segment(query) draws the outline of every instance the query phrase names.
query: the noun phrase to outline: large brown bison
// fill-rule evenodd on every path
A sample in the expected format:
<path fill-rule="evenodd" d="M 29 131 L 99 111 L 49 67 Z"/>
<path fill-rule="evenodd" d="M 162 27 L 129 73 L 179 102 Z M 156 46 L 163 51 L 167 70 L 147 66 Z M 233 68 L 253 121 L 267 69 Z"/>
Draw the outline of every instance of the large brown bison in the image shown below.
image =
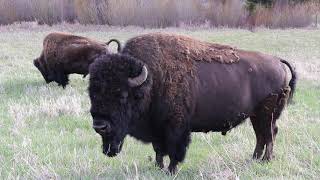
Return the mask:
<path fill-rule="evenodd" d="M 54 81 L 56 82 L 64 87 L 69 83 L 68 75 L 74 73 L 81 74 L 85 77 L 88 73 L 89 66 L 99 55 L 108 53 L 107 44 L 108 46 L 110 42 L 114 41 L 118 43 L 118 49 L 120 48 L 120 44 L 118 40 L 113 39 L 106 43 L 98 42 L 88 38 L 65 33 L 58 32 L 54 32 L 47 35 L 43 42 L 43 49 L 41 53 L 40 57 L 34 60 L 34 64 L 38 69 L 41 73 L 47 83 Z"/>
<path fill-rule="evenodd" d="M 265 148 L 263 160 L 268 160 L 272 159 L 273 146 L 278 129 L 276 123 L 288 99 L 292 98 L 296 82 L 296 74 L 287 61 L 265 54 L 237 49 L 226 46 L 199 41 L 185 36 L 158 33 L 154 33 L 131 38 L 125 45 L 121 53 L 105 55 L 98 58 L 90 67 L 89 93 L 91 101 L 91 114 L 93 118 L 93 128 L 101 135 L 103 144 L 103 153 L 109 156 L 114 156 L 119 153 L 126 135 L 130 135 L 146 143 L 151 143 L 156 153 L 156 165 L 163 168 L 163 156 L 168 155 L 170 159 L 169 171 L 174 174 L 178 163 L 183 161 L 190 138 L 190 132 L 225 132 L 235 127 L 249 117 L 251 121 L 256 135 L 257 144 L 252 158 L 260 158 Z"/>

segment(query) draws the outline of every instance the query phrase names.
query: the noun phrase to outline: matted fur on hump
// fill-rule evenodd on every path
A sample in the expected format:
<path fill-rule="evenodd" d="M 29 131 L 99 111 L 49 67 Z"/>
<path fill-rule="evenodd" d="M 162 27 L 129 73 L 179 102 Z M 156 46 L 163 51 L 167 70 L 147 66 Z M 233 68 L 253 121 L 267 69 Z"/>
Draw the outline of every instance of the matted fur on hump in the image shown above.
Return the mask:
<path fill-rule="evenodd" d="M 213 43 L 206 42 L 194 39 L 187 36 L 181 35 L 173 35 L 162 33 L 154 33 L 157 34 L 163 41 L 162 37 L 163 38 L 168 41 L 169 41 L 172 48 L 176 48 L 177 51 L 181 53 L 182 56 L 185 56 L 190 60 L 210 62 L 216 62 L 229 64 L 234 63 L 239 61 L 240 59 L 237 53 L 236 49 L 230 46 Z M 161 40 L 158 41 L 161 42 Z"/>
<path fill-rule="evenodd" d="M 205 63 L 210 63 L 229 64 L 238 62 L 240 58 L 237 54 L 237 50 L 229 46 L 222 45 L 205 42 L 194 39 L 187 36 L 167 33 L 151 33 L 138 36 L 133 38 L 128 41 L 124 48 L 124 52 L 132 55 L 135 57 L 142 59 L 148 64 L 148 69 L 157 75 L 153 76 L 154 87 L 157 91 L 158 94 L 164 94 L 163 99 L 175 112 L 175 114 L 183 114 L 183 106 L 191 107 L 192 103 L 192 99 L 190 91 L 191 84 L 197 73 L 197 64 L 202 62 Z M 179 119 L 179 117 L 175 117 L 175 119 Z"/>

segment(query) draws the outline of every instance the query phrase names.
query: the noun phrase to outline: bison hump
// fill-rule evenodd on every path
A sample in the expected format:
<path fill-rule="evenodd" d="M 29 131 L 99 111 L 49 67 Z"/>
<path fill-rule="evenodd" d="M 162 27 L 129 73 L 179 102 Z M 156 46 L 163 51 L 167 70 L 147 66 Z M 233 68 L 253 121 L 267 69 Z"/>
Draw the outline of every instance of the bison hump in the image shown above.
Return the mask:
<path fill-rule="evenodd" d="M 190 56 L 194 56 L 191 58 L 196 61 L 201 61 L 211 63 L 211 62 L 215 62 L 229 64 L 239 62 L 240 58 L 237 53 L 236 49 L 230 46 L 217 44 L 202 42 L 198 42 L 188 50 L 190 54 Z"/>

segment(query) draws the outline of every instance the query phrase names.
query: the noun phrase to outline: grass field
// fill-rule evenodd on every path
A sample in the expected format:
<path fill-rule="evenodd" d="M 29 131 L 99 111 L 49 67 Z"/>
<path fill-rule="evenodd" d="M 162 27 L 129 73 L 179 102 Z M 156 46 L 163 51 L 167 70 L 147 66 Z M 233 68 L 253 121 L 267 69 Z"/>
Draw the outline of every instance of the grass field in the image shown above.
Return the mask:
<path fill-rule="evenodd" d="M 246 30 L 230 29 L 207 29 L 203 28 L 175 29 L 144 29 L 131 27 L 123 28 L 99 26 L 62 25 L 50 27 L 42 27 L 30 24 L 24 24 L 0 27 L 0 179 L 14 179 L 19 178 L 26 179 L 58 179 L 62 178 L 83 179 L 101 178 L 106 179 L 318 179 L 320 175 L 320 30 L 302 29 L 278 30 L 259 29 L 254 33 Z M 39 56 L 42 46 L 43 36 L 52 31 L 67 31 L 105 41 L 111 38 L 117 38 L 124 42 L 129 38 L 142 33 L 161 31 L 190 35 L 196 38 L 212 42 L 224 43 L 244 49 L 260 51 L 279 56 L 293 63 L 297 68 L 299 75 L 299 80 L 294 104 L 289 106 L 278 122 L 279 126 L 279 133 L 277 137 L 274 150 L 276 158 L 271 163 L 263 163 L 251 160 L 255 144 L 255 137 L 252 126 L 249 121 L 234 129 L 224 137 L 219 133 L 200 133 L 192 135 L 192 142 L 189 146 L 185 162 L 179 166 L 179 173 L 175 176 L 167 176 L 165 172 L 154 167 L 154 153 L 150 144 L 143 144 L 127 136 L 122 152 L 116 158 L 108 158 L 101 153 L 101 139 L 91 127 L 92 122 L 89 110 L 90 104 L 87 91 L 88 78 L 84 79 L 79 75 L 71 75 L 71 85 L 64 89 L 53 83 L 47 85 L 32 63 L 32 59 Z"/>

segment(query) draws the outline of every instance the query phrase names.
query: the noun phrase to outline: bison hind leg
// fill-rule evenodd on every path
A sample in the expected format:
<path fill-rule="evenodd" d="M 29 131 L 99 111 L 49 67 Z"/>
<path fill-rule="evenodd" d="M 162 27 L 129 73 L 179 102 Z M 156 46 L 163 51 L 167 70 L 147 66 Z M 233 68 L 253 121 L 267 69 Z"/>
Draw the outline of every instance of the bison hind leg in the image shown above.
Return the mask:
<path fill-rule="evenodd" d="M 253 156 L 254 159 L 259 159 L 261 156 L 264 148 L 265 146 L 265 153 L 263 157 L 263 160 L 271 160 L 272 156 L 274 137 L 274 129 L 273 127 L 275 124 L 276 119 L 274 119 L 274 109 L 275 109 L 278 97 L 278 94 L 272 94 L 266 98 L 255 111 L 255 116 L 251 117 L 251 121 L 256 135 L 256 147 Z"/>
<path fill-rule="evenodd" d="M 289 98 L 290 92 L 290 87 L 286 87 L 288 88 L 281 89 L 282 92 L 278 94 L 277 99 L 275 104 L 274 102 L 273 111 L 269 117 L 271 117 L 270 130 L 269 136 L 267 136 L 267 143 L 266 150 L 264 156 L 262 160 L 267 161 L 271 160 L 274 156 L 273 155 L 273 147 L 275 139 L 276 136 L 278 132 L 278 128 L 276 124 L 276 121 L 280 116 Z"/>
<path fill-rule="evenodd" d="M 273 157 L 273 147 L 276 136 L 278 132 L 278 128 L 276 124 L 276 120 L 278 119 L 286 104 L 291 90 L 286 88 L 281 90 L 281 93 L 277 94 L 272 94 L 267 97 L 260 105 L 255 112 L 255 116 L 250 117 L 253 127 L 255 131 L 257 141 L 256 148 L 252 157 L 258 159 L 261 157 L 265 145 L 265 151 L 264 155 L 262 159 L 264 161 L 270 161 Z"/>
<path fill-rule="evenodd" d="M 265 143 L 263 132 L 263 125 L 260 120 L 255 116 L 251 116 L 250 118 L 255 132 L 256 138 L 256 146 L 253 155 L 253 159 L 260 159 L 260 158 L 262 155 L 264 149 Z"/>

